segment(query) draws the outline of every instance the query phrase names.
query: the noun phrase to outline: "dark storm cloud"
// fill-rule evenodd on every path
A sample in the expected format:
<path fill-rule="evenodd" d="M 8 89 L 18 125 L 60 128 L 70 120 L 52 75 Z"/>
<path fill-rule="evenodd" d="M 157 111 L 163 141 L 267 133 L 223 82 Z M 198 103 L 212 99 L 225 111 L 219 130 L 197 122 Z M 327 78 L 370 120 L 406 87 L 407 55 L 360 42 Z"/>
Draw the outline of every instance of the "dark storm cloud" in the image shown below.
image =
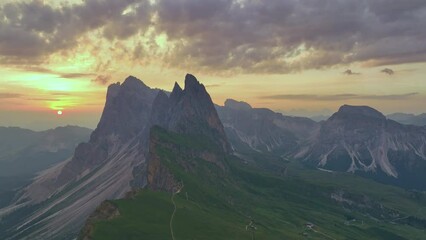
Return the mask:
<path fill-rule="evenodd" d="M 283 73 L 315 68 L 324 68 L 340 64 L 360 62 L 367 66 L 375 66 L 426 61 L 426 1 L 422 0 L 292 0 L 270 0 L 266 2 L 255 0 L 157 0 L 154 5 L 150 5 L 147 0 L 88 0 L 79 5 L 65 5 L 56 9 L 35 0 L 28 3 L 12 3 L 4 5 L 0 10 L 4 17 L 0 19 L 0 52 L 3 62 L 16 62 L 18 58 L 26 61 L 76 46 L 81 36 L 93 30 L 100 29 L 103 37 L 111 41 L 125 39 L 145 32 L 152 26 L 157 34 L 165 33 L 174 46 L 160 56 L 165 63 L 173 67 L 194 68 L 210 71 L 237 71 L 263 73 Z M 136 60 L 143 54 L 153 54 L 157 51 L 142 51 L 141 46 L 136 45 L 133 54 Z M 130 7 L 132 11 L 124 11 Z"/>
<path fill-rule="evenodd" d="M 267 99 L 286 100 L 302 100 L 313 101 L 311 100 L 318 101 L 326 101 L 349 100 L 361 99 L 376 100 L 401 100 L 410 98 L 419 94 L 420 93 L 415 92 L 411 93 L 402 94 L 380 95 L 371 95 L 349 94 L 324 95 L 299 94 L 289 94 L 277 95 L 265 96 L 261 98 Z"/>

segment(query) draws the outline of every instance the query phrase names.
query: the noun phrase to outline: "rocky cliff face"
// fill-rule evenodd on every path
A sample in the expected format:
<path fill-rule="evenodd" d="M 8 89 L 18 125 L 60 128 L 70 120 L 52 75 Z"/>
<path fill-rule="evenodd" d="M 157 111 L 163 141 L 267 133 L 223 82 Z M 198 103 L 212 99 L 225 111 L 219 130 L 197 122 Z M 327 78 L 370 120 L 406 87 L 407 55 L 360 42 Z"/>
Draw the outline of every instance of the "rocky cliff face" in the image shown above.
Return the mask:
<path fill-rule="evenodd" d="M 130 76 L 121 85 L 118 83 L 110 85 L 108 88 L 105 106 L 99 123 L 96 129 L 91 135 L 89 142 L 80 144 L 76 149 L 73 159 L 65 166 L 62 172 L 58 177 L 57 182 L 60 185 L 66 183 L 74 178 L 78 177 L 78 174 L 91 169 L 102 163 L 109 157 L 116 153 L 120 147 L 132 140 L 139 138 L 137 141 L 143 142 L 147 135 L 152 104 L 158 91 L 150 88 L 137 78 Z"/>
<path fill-rule="evenodd" d="M 229 145 L 226 139 L 226 135 L 223 127 L 210 96 L 203 85 L 199 83 L 197 79 L 192 75 L 188 74 L 185 78 L 185 88 L 182 90 L 178 84 L 176 83 L 172 92 L 169 98 L 164 92 L 160 92 L 154 101 L 151 121 L 152 125 L 158 125 L 165 129 L 175 132 L 190 135 L 204 135 L 222 147 L 223 151 L 230 151 Z"/>
<path fill-rule="evenodd" d="M 377 110 L 364 106 L 352 106 L 344 105 L 326 121 L 321 126 L 320 131 L 310 140 L 308 144 L 302 147 L 296 157 L 320 168 L 332 170 L 354 172 L 374 177 L 387 182 L 414 187 L 425 187 L 420 172 L 426 170 L 426 128 L 400 124 L 387 118 Z"/>
<path fill-rule="evenodd" d="M 78 231 L 88 215 L 104 200 L 109 199 L 122 198 L 131 188 L 134 168 L 144 163 L 147 150 L 150 124 L 150 116 L 154 99 L 158 95 L 158 90 L 149 88 L 141 81 L 133 77 L 129 77 L 121 84 L 112 84 L 108 89 L 106 103 L 101 119 L 96 129 L 92 134 L 89 141 L 78 145 L 72 158 L 67 161 L 48 170 L 36 178 L 34 182 L 22 192 L 15 203 L 0 212 L 7 213 L 24 206 L 36 209 L 22 220 L 20 226 L 13 226 L 18 229 L 15 236 L 24 236 L 30 239 L 49 239 L 57 237 L 64 233 L 74 232 Z M 54 213 L 52 209 L 60 210 L 60 214 Z"/>
<path fill-rule="evenodd" d="M 239 102 L 228 98 L 223 106 L 216 106 L 220 117 L 225 127 L 226 132 L 234 149 L 238 152 L 242 152 L 247 147 L 260 152 L 272 152 L 280 154 L 287 154 L 297 149 L 299 143 L 308 138 L 318 127 L 317 123 L 307 118 L 285 116 L 279 113 L 276 113 L 268 109 L 262 108 L 253 108 L 248 104 L 244 102 Z"/>
<path fill-rule="evenodd" d="M 153 105 L 153 111 L 151 117 L 151 122 L 153 126 L 161 127 L 155 133 L 150 135 L 150 148 L 147 170 L 147 179 L 148 187 L 154 190 L 159 190 L 172 191 L 176 187 L 177 181 L 164 164 L 159 155 L 159 149 L 167 149 L 167 151 L 174 152 L 175 160 L 178 164 L 186 169 L 189 169 L 188 163 L 183 160 L 183 156 L 190 158 L 196 157 L 215 164 L 225 171 L 225 163 L 221 161 L 221 155 L 230 152 L 230 147 L 222 124 L 211 99 L 204 86 L 193 76 L 188 74 L 185 79 L 185 87 L 183 91 L 177 83 L 169 97 L 162 91 L 157 96 Z M 185 148 L 175 143 L 165 143 L 164 139 L 159 138 L 162 130 L 168 131 L 195 139 L 199 138 L 215 145 L 205 149 Z M 208 149 L 215 149 L 213 152 Z"/>

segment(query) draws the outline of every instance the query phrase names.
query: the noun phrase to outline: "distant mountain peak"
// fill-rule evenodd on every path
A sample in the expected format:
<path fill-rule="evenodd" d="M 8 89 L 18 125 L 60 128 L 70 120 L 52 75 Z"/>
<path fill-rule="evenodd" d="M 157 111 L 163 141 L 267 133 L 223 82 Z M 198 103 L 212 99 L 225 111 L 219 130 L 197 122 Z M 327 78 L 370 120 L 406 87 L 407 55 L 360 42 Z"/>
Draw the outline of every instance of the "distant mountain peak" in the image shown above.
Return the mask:
<path fill-rule="evenodd" d="M 371 107 L 343 105 L 334 115 L 321 124 L 320 130 L 314 135 L 308 141 L 295 156 L 317 167 L 335 171 L 344 171 L 357 173 L 390 183 L 404 186 L 425 188 L 420 172 L 425 171 L 418 167 L 423 165 L 426 158 L 425 147 L 425 128 L 414 126 L 403 125 L 392 120 L 388 120 L 383 114 Z"/>
<path fill-rule="evenodd" d="M 233 99 L 227 99 L 224 104 L 225 107 L 231 108 L 237 110 L 248 110 L 252 109 L 251 105 L 243 101 L 237 101 Z"/>
<path fill-rule="evenodd" d="M 389 119 L 393 120 L 402 124 L 414 125 L 419 126 L 426 126 L 426 113 L 424 113 L 417 115 L 410 113 L 394 113 L 386 116 Z"/>
<path fill-rule="evenodd" d="M 352 117 L 365 117 L 386 120 L 386 117 L 380 112 L 375 109 L 368 106 L 358 106 L 348 105 L 344 105 L 339 108 L 339 111 L 334 114 L 333 114 L 332 118 L 347 116 Z"/>

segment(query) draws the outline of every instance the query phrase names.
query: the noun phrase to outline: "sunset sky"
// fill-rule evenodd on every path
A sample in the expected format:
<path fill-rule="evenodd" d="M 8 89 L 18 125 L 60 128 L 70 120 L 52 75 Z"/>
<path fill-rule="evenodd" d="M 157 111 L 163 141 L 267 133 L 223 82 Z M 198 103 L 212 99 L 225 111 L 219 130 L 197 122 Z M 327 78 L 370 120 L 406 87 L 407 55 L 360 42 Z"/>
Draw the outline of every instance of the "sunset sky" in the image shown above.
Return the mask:
<path fill-rule="evenodd" d="M 182 84 L 186 72 L 194 74 L 207 88 L 215 103 L 222 104 L 227 97 L 245 101 L 256 107 L 265 107 L 288 114 L 308 116 L 333 113 L 341 104 L 369 105 L 387 114 L 395 112 L 419 113 L 426 112 L 426 0 L 173 0 L 43 0 L 22 1 L 0 0 L 0 126 L 21 126 L 39 130 L 67 124 L 95 127 L 103 107 L 107 84 L 122 81 L 130 74 L 144 81 L 148 86 L 171 90 L 175 81 Z M 58 110 L 64 113 L 60 116 L 56 115 Z"/>

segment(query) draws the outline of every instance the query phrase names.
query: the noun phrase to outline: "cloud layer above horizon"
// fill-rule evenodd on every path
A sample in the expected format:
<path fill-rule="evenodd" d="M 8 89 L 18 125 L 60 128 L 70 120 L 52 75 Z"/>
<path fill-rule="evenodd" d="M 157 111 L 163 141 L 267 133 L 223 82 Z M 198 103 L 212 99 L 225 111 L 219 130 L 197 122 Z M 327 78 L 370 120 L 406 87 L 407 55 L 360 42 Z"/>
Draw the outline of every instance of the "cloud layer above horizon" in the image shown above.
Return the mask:
<path fill-rule="evenodd" d="M 307 69 L 318 69 L 354 63 L 358 63 L 364 66 L 378 66 L 426 61 L 426 1 L 422 0 L 287 0 L 271 0 L 266 2 L 255 0 L 92 0 L 76 3 L 62 3 L 34 0 L 21 2 L 12 2 L 0 5 L 0 64 L 16 66 L 21 65 L 37 65 L 50 60 L 53 55 L 65 56 L 72 54 L 78 49 L 87 48 L 93 55 L 101 51 L 109 51 L 107 59 L 100 60 L 97 64 L 98 70 L 109 67 L 110 61 L 136 61 L 148 63 L 157 58 L 164 66 L 178 68 L 197 68 L 207 72 L 232 73 L 263 73 L 270 74 L 296 72 Z M 104 79 L 97 77 L 98 81 L 102 82 Z"/>

